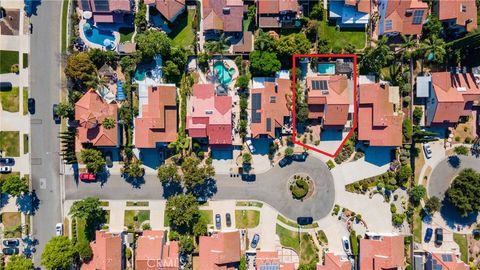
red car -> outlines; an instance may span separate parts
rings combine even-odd
[[[85,181],[95,181],[96,179],[96,178],[95,174],[91,173],[81,173],[80,176],[80,180]]]

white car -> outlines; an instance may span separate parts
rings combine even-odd
[[[0,169],[0,173],[11,173],[12,171],[12,167],[10,166],[1,166]]]
[[[351,255],[352,254],[351,249],[351,247],[349,239],[347,236],[343,236],[345,237],[342,237],[342,244],[343,248],[347,255]]]
[[[252,153],[256,152],[255,151],[255,147],[253,145],[251,140],[247,140],[246,143]]]
[[[55,227],[57,237],[58,236],[64,235],[63,234],[63,224],[61,223],[57,223]]]
[[[432,157],[432,151],[429,144],[428,143],[424,143],[423,145],[423,149],[425,153],[426,158],[429,159]]]

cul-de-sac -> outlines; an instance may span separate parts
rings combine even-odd
[[[480,22],[480,0],[0,0],[0,269],[11,270],[465,270],[480,270]]]

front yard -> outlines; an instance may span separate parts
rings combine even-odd
[[[19,131],[0,131],[0,149],[4,149],[2,150],[5,151],[5,155],[8,156],[15,157],[19,157],[20,155],[19,148],[20,140],[19,135]]]
[[[4,226],[4,231],[3,233],[5,238],[18,237],[16,238],[21,237],[22,230],[21,221],[21,213],[19,212],[3,212],[1,216],[2,222]]]
[[[5,111],[14,113],[19,111],[19,87],[13,87],[8,90],[4,89],[0,89],[0,94],[2,109]]]
[[[260,212],[255,210],[235,210],[235,216],[236,228],[254,228],[258,226],[260,217]]]
[[[291,231],[277,224],[276,227],[276,234],[279,236],[281,245],[285,247],[291,248],[296,251],[300,258],[300,264],[308,264],[318,262],[318,252],[312,239],[310,235],[306,233],[302,233],[300,234],[296,231]]]
[[[0,50],[0,74],[6,73],[10,73],[11,71],[11,66],[15,64],[19,64],[19,53],[18,51],[14,51]]]
[[[148,210],[125,210],[124,220],[124,224],[129,230],[132,229],[136,230],[141,229],[143,223],[146,221],[150,220],[150,211]]]

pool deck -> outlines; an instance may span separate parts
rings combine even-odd
[[[86,19],[82,18],[79,23],[79,35],[80,37],[85,43],[89,48],[93,48],[105,50],[108,50],[105,46],[94,43],[88,40],[84,33],[83,28],[86,22]],[[116,51],[118,48],[118,47],[120,40],[120,33],[117,31],[112,30],[115,39],[114,42],[115,46],[114,50]]]
[[[234,89],[234,86],[236,81],[239,76],[239,72],[238,68],[233,60],[227,58],[223,58],[223,63],[226,69],[229,70],[233,67],[234,71],[231,75],[232,79],[230,83],[227,85],[230,89]],[[212,83],[216,85],[219,85],[218,81],[214,76],[214,64],[217,62],[222,61],[221,57],[217,56],[212,58],[209,65],[209,70],[207,74],[207,79]]]

